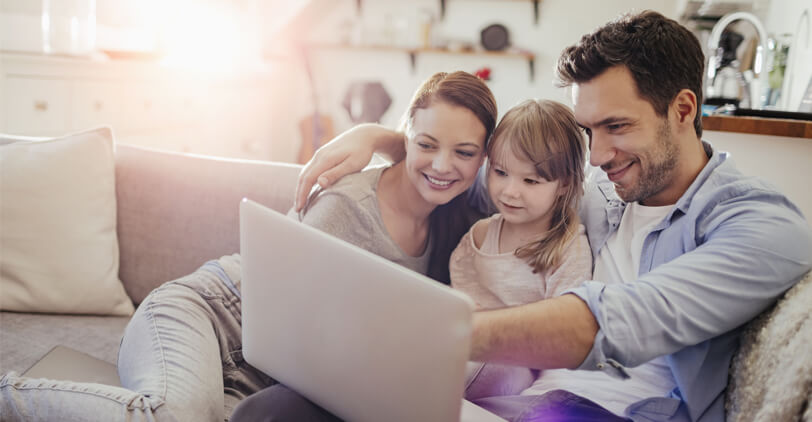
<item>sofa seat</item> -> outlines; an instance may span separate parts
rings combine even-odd
[[[115,364],[116,363],[120,340],[129,319],[125,317],[70,315],[0,312],[0,375],[12,371],[23,373],[55,346],[62,345],[81,351],[99,359]]]

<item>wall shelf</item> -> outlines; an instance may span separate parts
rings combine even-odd
[[[538,24],[539,20],[539,16],[540,0],[529,0],[533,3],[534,17],[534,24]],[[439,0],[440,14],[440,20],[443,20],[445,18],[446,10],[446,6],[447,0]],[[361,14],[363,0],[356,0],[356,10],[359,15]],[[522,1],[528,1],[524,0]]]
[[[473,56],[483,56],[513,58],[523,59],[527,62],[529,71],[529,80],[533,81],[535,73],[535,54],[527,51],[519,50],[498,51],[476,50],[471,51],[463,50],[459,51],[440,48],[424,48],[375,45],[322,44],[314,43],[304,45],[305,50],[314,49],[334,49],[361,51],[407,53],[410,59],[411,70],[415,72],[417,57],[422,54],[464,55]]]
[[[538,25],[539,19],[539,8],[540,0],[531,0],[533,4],[534,14],[534,24]],[[439,0],[440,6],[440,17],[441,21],[445,17],[446,5],[447,0]],[[359,8],[361,0],[356,0],[359,2]]]

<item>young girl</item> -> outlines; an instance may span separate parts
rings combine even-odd
[[[528,100],[509,110],[496,128],[488,148],[487,185],[489,196],[499,213],[477,222],[463,238],[451,256],[450,273],[452,286],[470,295],[480,310],[493,309],[521,305],[556,296],[590,278],[592,266],[591,254],[584,228],[579,222],[578,207],[583,191],[585,152],[584,140],[572,113],[566,106],[552,101]],[[518,394],[534,381],[535,373],[529,369],[500,365],[470,364],[465,397],[471,399],[494,396]]]

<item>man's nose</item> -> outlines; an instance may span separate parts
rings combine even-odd
[[[589,150],[590,154],[590,163],[592,166],[599,167],[611,161],[614,155],[614,150],[609,141],[606,137],[593,133],[589,142],[590,148]]]

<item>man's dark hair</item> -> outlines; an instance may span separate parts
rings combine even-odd
[[[650,102],[658,115],[666,117],[668,106],[681,89],[690,89],[697,97],[697,113],[693,124],[698,137],[702,135],[702,126],[700,109],[702,101],[702,83],[704,72],[704,54],[696,36],[677,22],[653,11],[644,11],[638,14],[625,15],[582,37],[578,43],[565,49],[559,57],[556,70],[559,86],[563,87],[576,83],[588,82],[611,67],[622,65],[628,69],[636,83],[639,95]]]

